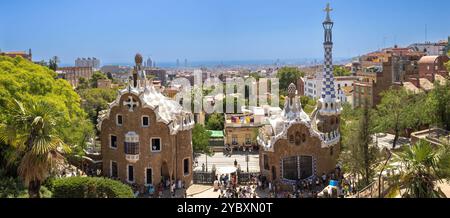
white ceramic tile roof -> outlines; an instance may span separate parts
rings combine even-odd
[[[129,93],[136,95],[140,99],[142,103],[142,107],[147,107],[153,110],[156,116],[158,122],[162,122],[167,125],[168,125],[171,131],[171,134],[176,134],[180,130],[185,130],[193,128],[194,124],[194,119],[192,113],[187,111],[177,102],[163,95],[158,91],[155,88],[152,83],[144,82],[144,88],[140,87],[133,87],[130,85],[126,88],[120,91],[118,96],[116,100],[111,103],[108,110],[100,113],[99,118],[98,126],[99,131],[103,120],[109,117],[109,115],[111,108],[118,106],[122,95]]]

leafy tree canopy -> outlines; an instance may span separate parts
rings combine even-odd
[[[6,105],[8,101],[15,99],[26,104],[30,102],[44,101],[52,105],[60,113],[56,119],[62,120],[61,124],[58,128],[61,132],[61,138],[70,145],[78,144],[86,139],[83,138],[85,131],[93,132],[93,125],[86,121],[87,116],[80,106],[81,99],[68,82],[62,79],[56,79],[56,73],[48,68],[33,63],[20,57],[13,58],[0,56],[0,122],[6,120],[10,114],[6,113]]]
[[[80,96],[83,100],[82,105],[82,107],[84,110],[88,115],[92,122],[96,124],[97,120],[98,112],[107,109],[110,102],[114,101],[117,96],[117,91],[118,90],[114,89],[113,89],[91,88],[93,89],[83,89],[78,91]]]
[[[223,130],[224,128],[224,114],[214,113],[209,116],[207,121],[206,124],[206,128],[210,130]]]
[[[196,153],[206,153],[207,155],[211,155],[212,153],[211,149],[209,147],[209,141],[211,134],[210,132],[206,130],[203,126],[199,124],[195,124],[194,128],[192,131],[192,137],[193,151]]]
[[[298,68],[294,67],[284,67],[280,69],[279,69],[277,73],[277,77],[279,80],[279,89],[281,94],[286,95],[288,86],[292,83],[297,84],[297,80],[305,75],[303,71],[302,73]]]
[[[97,88],[97,84],[98,80],[103,79],[107,79],[107,76],[103,73],[99,71],[95,71],[97,72],[94,72],[91,79],[90,80],[91,87],[96,88]]]
[[[334,76],[349,76],[351,75],[351,71],[347,69],[342,66],[334,66],[334,68],[333,72]]]

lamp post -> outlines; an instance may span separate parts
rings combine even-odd
[[[249,152],[247,149],[246,157],[247,169],[247,174],[249,171]]]

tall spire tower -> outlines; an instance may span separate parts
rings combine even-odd
[[[324,10],[326,13],[326,17],[323,23],[324,33],[324,65],[323,72],[321,77],[322,83],[321,97],[318,101],[317,107],[313,114],[313,128],[320,132],[325,145],[333,147],[338,144],[340,136],[339,130],[340,116],[342,109],[340,100],[336,98],[336,93],[334,81],[333,70],[332,49],[333,45],[332,36],[332,29],[334,24],[330,16],[330,12],[333,10],[328,3],[327,6]]]
[[[332,29],[334,24],[330,17],[330,12],[334,9],[331,9],[329,4],[327,4],[327,7],[323,10],[326,11],[326,18],[324,22],[323,21],[324,33],[324,64],[323,79],[322,84],[323,82],[321,97],[328,101],[335,99],[336,97],[335,89],[334,84],[333,70],[332,49],[333,45],[332,38]]]
[[[320,113],[323,115],[331,115],[339,113],[341,109],[340,101],[336,97],[336,93],[334,81],[333,70],[333,65],[332,50],[333,46],[332,35],[332,30],[334,23],[330,17],[330,12],[333,11],[328,2],[326,9],[325,7],[324,11],[326,12],[326,17],[323,23],[324,33],[324,66],[322,79],[322,83],[321,98],[319,99]]]

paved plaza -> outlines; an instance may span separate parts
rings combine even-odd
[[[211,157],[208,156],[206,161],[206,157],[204,154],[197,157],[198,164],[194,168],[195,171],[202,171],[202,165],[205,164],[205,171],[206,169],[206,163],[207,161],[207,168],[209,172],[214,164],[216,168],[234,166],[234,161],[236,160],[242,171],[247,171],[246,153],[242,152],[236,152],[229,156],[226,155],[222,152],[217,152]],[[252,153],[248,155],[249,157],[248,167],[250,172],[259,172],[260,168],[259,167],[259,157],[258,153]]]

